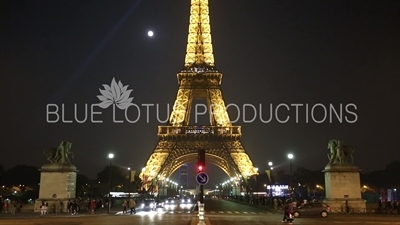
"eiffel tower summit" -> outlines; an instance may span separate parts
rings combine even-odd
[[[183,69],[177,74],[177,78],[179,86],[176,98],[168,125],[158,127],[158,142],[139,176],[142,180],[142,188],[156,192],[158,187],[154,184],[171,176],[179,168],[186,163],[197,162],[198,150],[205,150],[206,161],[217,166],[225,172],[230,178],[245,179],[258,173],[251,160],[241,143],[241,126],[232,126],[222,95],[221,89],[222,73],[217,70],[214,59],[211,35],[208,0],[191,0],[188,40],[184,65]],[[206,100],[210,116],[210,125],[190,125],[190,115],[194,99]]]

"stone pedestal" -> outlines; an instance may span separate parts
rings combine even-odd
[[[40,206],[43,200],[46,200],[48,204],[48,210],[57,209],[58,212],[60,209],[60,201],[62,206],[61,212],[66,212],[67,204],[68,200],[76,198],[76,179],[78,171],[74,165],[68,164],[46,164],[40,169],[41,173],[39,193],[39,199],[37,199],[35,203],[34,210],[36,212],[40,211]]]
[[[349,208],[350,213],[366,213],[366,205],[365,201],[361,197],[360,170],[357,166],[350,164],[334,164],[332,165],[327,165],[323,171],[321,171],[325,173],[325,186],[326,198],[323,202],[327,204],[331,207],[333,213],[342,212],[346,212],[346,201]]]

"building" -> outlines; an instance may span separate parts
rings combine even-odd
[[[186,164],[182,166],[181,165],[179,172],[179,188],[186,189],[188,188],[188,165]]]

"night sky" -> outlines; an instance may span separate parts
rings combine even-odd
[[[262,172],[267,168],[268,160],[285,171],[289,168],[287,153],[294,153],[293,168],[304,167],[312,170],[321,169],[327,164],[327,144],[330,139],[343,139],[346,144],[355,146],[354,161],[365,172],[384,169],[387,163],[400,159],[400,21],[398,1],[321,1],[209,0],[211,31],[216,67],[223,73],[222,92],[226,104],[262,106],[264,120],[268,120],[271,107],[274,114],[270,123],[260,122],[258,110],[256,121],[245,124],[242,117],[234,125],[242,126],[242,143],[256,167]],[[96,1],[1,1],[0,106],[1,117],[0,162],[7,169],[21,163],[39,167],[48,162],[42,150],[57,146],[62,140],[71,141],[75,158],[71,160],[83,174],[93,179],[108,164],[107,153],[112,152],[116,155],[112,162],[126,168],[131,161],[138,172],[144,165],[157,144],[157,126],[162,124],[157,121],[155,107],[150,108],[149,124],[146,120],[146,107],[141,107],[141,119],[135,123],[126,122],[122,109],[116,108],[116,119],[124,123],[114,123],[112,106],[106,109],[96,108],[96,119],[104,122],[95,124],[89,120],[80,124],[74,120],[74,103],[77,107],[79,119],[83,119],[86,105],[90,116],[90,106],[101,102],[97,97],[104,84],[110,85],[113,78],[132,89],[133,103],[140,105],[148,103],[159,104],[162,119],[166,118],[167,104],[172,108],[178,88],[176,75],[183,67],[187,41],[190,0]],[[46,108],[47,104],[56,104],[60,110],[64,104],[64,118],[75,122],[67,124],[62,122],[50,123],[46,122]],[[320,103],[328,109],[326,121],[318,123],[311,119],[311,108]],[[209,181],[213,183],[222,182],[228,178],[219,168],[209,165],[206,170],[213,175]],[[275,110],[279,104],[304,104],[299,109],[297,123],[295,107],[279,108],[277,115],[281,121],[290,116],[289,122],[281,123],[276,119]],[[334,116],[329,122],[329,107],[331,103],[337,111],[343,106],[343,118],[342,123]],[[319,105],[313,113],[316,120],[324,120],[323,106]],[[238,114],[232,106],[228,111],[233,121]],[[254,113],[248,108],[246,118],[250,120]],[[153,37],[146,36],[149,29],[155,33]],[[352,114],[345,110],[345,105],[351,105],[348,109]],[[305,104],[310,108],[306,114]],[[199,121],[207,121],[204,116]],[[192,172],[196,169],[191,165]]]

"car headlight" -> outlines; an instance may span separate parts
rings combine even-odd
[[[143,202],[141,205],[142,209],[144,206]]]
[[[150,207],[153,207],[155,205],[152,203],[151,202]]]
[[[172,200],[171,203],[174,203],[174,200]]]

